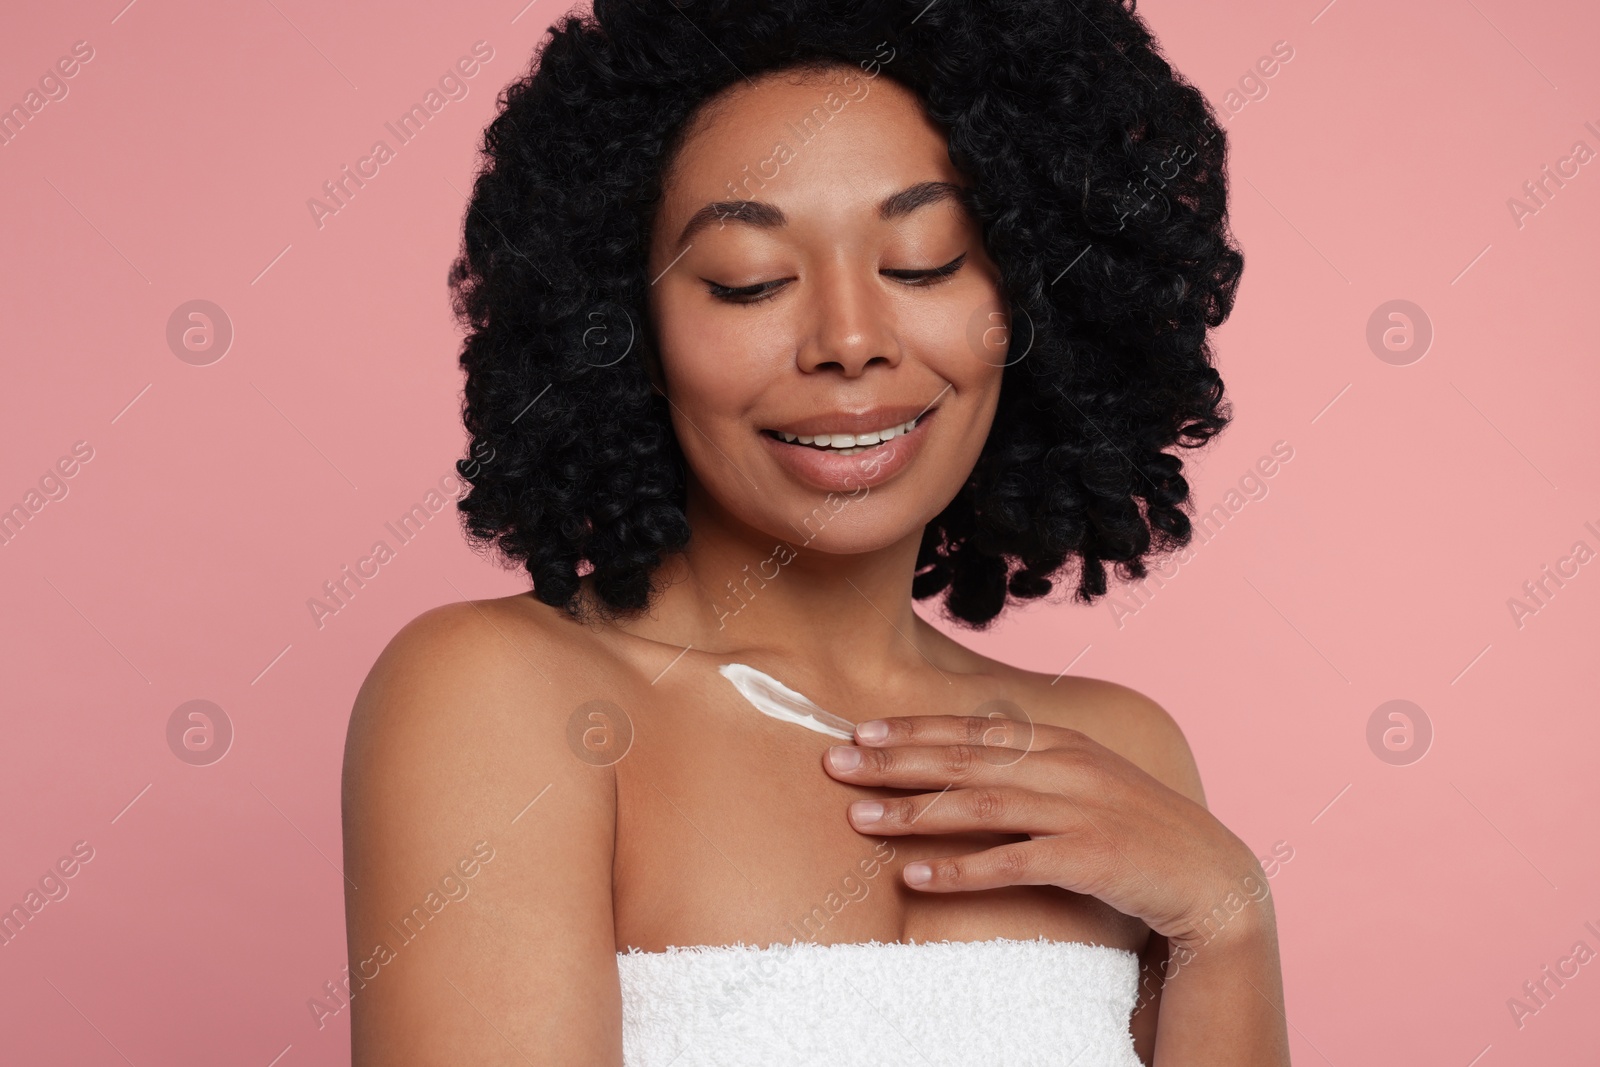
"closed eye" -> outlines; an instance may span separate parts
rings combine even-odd
[[[919,284],[932,284],[957,272],[963,264],[967,254],[963,252],[950,262],[940,267],[923,270],[908,270],[886,269],[880,272],[889,276],[915,282]]]
[[[779,279],[743,287],[726,287],[702,278],[707,286],[707,291],[717,299],[736,304],[754,304],[770,299],[792,279]],[[936,284],[960,270],[967,255],[963,252],[947,264],[936,268],[916,270],[912,269],[883,269],[879,273],[917,286]]]
[[[732,303],[748,304],[760,302],[774,296],[778,288],[787,283],[788,278],[745,287],[731,288],[706,280],[708,291],[713,297]]]

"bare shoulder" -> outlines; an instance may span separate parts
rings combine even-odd
[[[617,996],[611,904],[615,791],[611,769],[579,759],[566,740],[579,651],[558,627],[508,598],[446,605],[423,613],[398,630],[372,666],[352,708],[346,742],[342,793],[348,946],[353,996],[350,1000],[353,1062],[513,1062],[512,1048],[541,1061],[577,1049],[586,1062],[620,1063],[620,1002]]]
[[[610,776],[574,759],[565,742],[567,721],[583,666],[583,652],[560,624],[510,598],[447,604],[424,612],[403,626],[391,639],[372,666],[353,704],[346,740],[344,775],[347,833],[352,830],[350,804],[370,794],[434,789],[453,778],[452,793],[475,792],[478,803],[514,803],[525,788],[558,779],[568,792],[585,794],[592,802],[606,803],[614,792]],[[504,788],[505,796],[487,795]]]
[[[1083,733],[1133,763],[1169,787],[1202,804],[1206,803],[1198,768],[1182,728],[1160,703],[1131,687],[1104,679],[1063,675],[1058,680],[1042,673],[1004,668],[1032,698],[1025,710],[1038,721]]]
[[[925,634],[936,643],[951,668],[991,677],[1017,696],[1027,715],[1037,722],[1081,732],[1136,765],[1172,789],[1205,806],[1206,802],[1196,762],[1182,728],[1160,703],[1130,687],[1104,679],[1067,675],[1054,676],[1017,667],[981,654],[929,624]]]
[[[558,661],[571,653],[571,638],[553,618],[554,610],[538,604],[539,611],[527,605],[524,597],[514,597],[449,603],[424,611],[397,631],[374,664],[366,685],[383,685],[393,674],[474,673],[486,670],[497,674],[530,675],[538,679],[545,660],[553,656]]]
[[[418,758],[477,757],[491,754],[475,752],[485,729],[533,740],[535,735],[547,731],[563,703],[560,648],[551,628],[494,600],[447,604],[421,613],[397,631],[372,665],[354,701],[346,741],[346,789],[368,760],[400,758],[396,746],[423,746]]]

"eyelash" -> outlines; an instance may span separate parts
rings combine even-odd
[[[774,297],[787,281],[786,280],[736,288],[726,287],[707,281],[708,291],[715,298],[730,303],[746,305],[763,302]],[[924,270],[886,270],[882,272],[896,278],[912,280],[914,285],[922,286],[935,284],[956,273],[962,266],[967,254],[963,252],[950,262],[940,267]]]

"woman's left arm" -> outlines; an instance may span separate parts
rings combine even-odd
[[[937,715],[887,718],[857,725],[857,744],[832,747],[823,762],[831,776],[855,785],[938,790],[918,795],[853,803],[848,812],[854,828],[871,835],[934,834],[973,832],[1028,834],[1031,840],[906,866],[901,875],[908,886],[926,892],[959,892],[1015,885],[1052,885],[1094,897],[1143,922],[1171,943],[1158,1009],[1154,1067],[1279,1067],[1290,1063],[1274,909],[1263,870],[1249,848],[1196,800],[1170,787],[1134,763],[1077,730],[1008,718]],[[846,767],[851,753],[860,755],[855,767]]]

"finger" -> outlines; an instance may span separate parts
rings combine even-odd
[[[982,832],[1057,835],[1077,829],[1081,819],[1060,796],[1020,788],[987,786],[902,797],[862,800],[849,805],[848,814],[853,827],[864,833],[888,835]]]
[[[1010,701],[996,700],[984,705],[979,714],[960,716],[954,715],[902,716],[865,721],[856,725],[855,738],[858,743],[869,746],[966,744],[997,748],[1033,749],[1053,746],[1064,742],[1073,731],[1043,723],[1036,723],[1024,709]]]
[[[1032,750],[965,744],[930,746],[878,747],[839,745],[829,748],[824,756],[824,767],[833,778],[854,784],[916,789],[985,784],[1024,786],[1049,791],[1059,788],[1064,775],[1071,772],[1061,764],[1063,750]]]
[[[991,889],[1014,885],[1035,885],[1058,884],[1065,873],[1049,869],[1055,864],[1046,845],[1038,840],[1005,844],[977,853],[913,862],[902,868],[902,880],[912,888],[928,892],[955,892]]]

